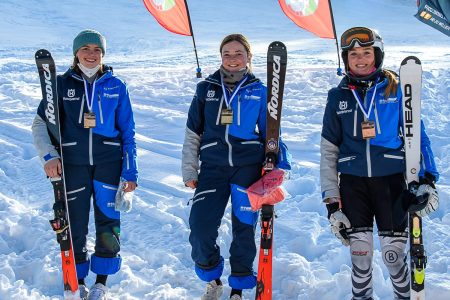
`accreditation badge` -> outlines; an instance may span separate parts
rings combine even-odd
[[[375,138],[376,134],[375,127],[375,122],[373,121],[363,121],[361,124],[362,132],[362,136],[364,139]]]
[[[222,109],[220,117],[220,123],[223,125],[227,125],[232,124],[233,120],[233,112],[231,109],[225,108],[227,109]]]
[[[95,128],[96,126],[96,117],[95,113],[89,112],[88,113],[84,113],[84,128]]]

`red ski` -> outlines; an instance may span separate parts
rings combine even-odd
[[[274,169],[276,165],[279,148],[280,125],[283,95],[287,61],[287,48],[282,42],[276,41],[270,44],[268,48],[267,59],[267,94],[266,139],[265,149],[266,157],[264,168],[264,172],[269,172]],[[258,268],[257,283],[255,298],[257,300],[272,300],[272,264],[273,242],[274,205],[263,205],[261,209],[261,236]]]

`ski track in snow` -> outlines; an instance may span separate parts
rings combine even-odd
[[[110,299],[199,299],[206,285],[196,278],[190,256],[188,219],[190,207],[186,204],[194,193],[181,182],[180,160],[187,112],[197,84],[190,40],[170,34],[159,28],[139,3],[128,4],[122,9],[119,3],[106,7],[106,0],[92,2],[92,11],[102,11],[98,25],[110,22],[107,16],[113,16],[118,25],[117,39],[108,44],[107,64],[111,62],[115,72],[128,83],[135,114],[140,176],[132,211],[122,215],[122,269],[118,274],[109,277]],[[30,127],[40,100],[41,93],[33,57],[38,45],[51,49],[56,60],[58,73],[64,72],[71,61],[71,44],[74,32],[85,27],[84,23],[71,16],[81,12],[67,3],[49,11],[38,7],[35,14],[17,1],[6,0],[0,4],[2,19],[0,23],[21,28],[24,34],[13,37],[8,31],[8,26],[0,26],[0,35],[5,34],[15,47],[0,49],[0,177],[0,299],[62,299],[61,260],[56,238],[48,223],[52,216],[53,193],[33,145]],[[277,11],[269,12],[273,5],[264,1],[259,15],[249,24],[261,23],[254,31],[245,28],[252,42],[254,53],[253,67],[256,75],[266,82],[265,54],[269,39],[275,35],[269,22],[264,21],[275,13],[280,22],[279,39],[286,43],[288,50],[288,67],[285,87],[282,126],[282,137],[293,155],[291,179],[284,184],[290,197],[276,207],[273,273],[273,299],[282,300],[304,299],[330,300],[351,298],[351,266],[348,250],[331,234],[325,208],[320,199],[319,165],[320,159],[319,149],[322,118],[328,90],[341,81],[336,75],[336,57],[332,42],[318,39],[301,31]],[[417,55],[423,63],[423,117],[441,176],[438,186],[441,200],[439,211],[424,219],[425,245],[428,256],[426,290],[428,299],[439,300],[450,299],[450,151],[450,56],[447,44],[429,46],[410,41],[416,27],[430,34],[434,32],[415,20],[409,25],[394,25],[406,35],[384,28],[386,51],[385,66],[396,71],[402,59],[408,55]],[[207,24],[214,21],[214,28],[229,26],[229,30],[240,31],[241,27],[214,16],[214,2],[191,1],[191,10],[198,39],[199,57],[204,77],[216,70],[219,64],[218,45],[226,32],[212,33]],[[374,236],[375,246],[373,276],[375,300],[392,300],[392,290],[387,271],[383,264],[377,236]],[[227,277],[230,272],[228,261],[228,248],[232,238],[229,206],[219,229],[218,243],[226,260],[223,280],[225,284],[224,295],[228,295]],[[407,18],[401,15],[409,3],[405,0],[391,4],[389,15],[373,21],[376,27],[382,27],[390,15],[400,16],[393,21],[402,23]],[[347,1],[334,9],[340,32],[347,27],[342,14],[361,2]],[[368,0],[366,5],[379,14],[388,1]],[[148,28],[145,34],[129,24],[129,18],[119,18],[133,12],[137,26]],[[88,249],[92,252],[94,246],[92,213]],[[47,39],[41,45],[33,35],[43,39],[42,28],[50,29]],[[252,10],[255,0],[240,3],[242,10]],[[361,14],[353,17],[352,22],[366,23],[367,15]],[[254,298],[254,291],[243,291],[246,299]],[[42,18],[50,19],[44,24],[28,21]],[[225,6],[222,13],[234,13],[231,6]],[[95,282],[92,272],[87,279],[88,286]],[[259,224],[256,239],[259,245]]]

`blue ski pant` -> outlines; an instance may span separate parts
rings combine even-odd
[[[121,259],[119,254],[120,248],[120,213],[116,211],[114,207],[116,194],[120,179],[122,164],[121,160],[92,166],[86,165],[75,165],[65,164],[64,167],[69,214],[74,253],[77,270],[77,275],[79,279],[85,278],[88,274],[90,268],[94,273],[104,275],[114,274],[120,269]],[[96,235],[95,242],[95,251],[90,260],[86,247],[89,219],[91,204],[91,196],[94,210],[95,226]]]
[[[220,253],[220,249],[217,243],[218,232],[228,201],[231,195],[232,211],[231,215],[232,227],[232,241],[230,247],[230,255],[231,275],[229,279],[230,285],[235,288],[252,288],[254,283],[253,264],[256,255],[255,234],[258,213],[251,210],[246,188],[256,181],[261,177],[261,164],[237,167],[221,166],[212,165],[207,163],[202,163],[199,176],[198,185],[192,203],[189,221],[191,232],[189,238],[192,249],[192,258],[196,265],[196,273],[202,280],[207,281],[220,278],[223,270],[223,259]],[[235,287],[231,282],[236,282]]]

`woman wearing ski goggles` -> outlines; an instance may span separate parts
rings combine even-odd
[[[372,45],[378,46],[382,46],[382,41],[380,36],[376,32],[371,29],[364,27],[353,27],[344,32],[341,37],[341,48],[344,52],[344,50],[348,50],[356,46],[363,47],[374,46]]]
[[[377,226],[383,260],[392,280],[394,299],[409,299],[410,295],[408,267],[405,260],[407,239],[406,228],[406,211],[396,211],[391,208],[405,202],[401,196],[405,189],[403,140],[400,136],[402,101],[398,75],[394,72],[383,68],[384,50],[382,38],[372,29],[364,27],[353,27],[344,32],[341,37],[341,51],[346,73],[339,86],[329,91],[323,121],[321,144],[321,154],[320,177],[323,200],[326,204],[332,232],[344,245],[349,246],[352,264],[352,291],[354,300],[373,299],[372,266],[374,244],[373,239],[374,219]],[[419,174],[422,188],[428,190],[430,197],[425,208],[416,213],[423,217],[438,208],[438,196],[433,183],[439,178],[429,140],[422,125],[421,151],[423,156],[423,168]]]

